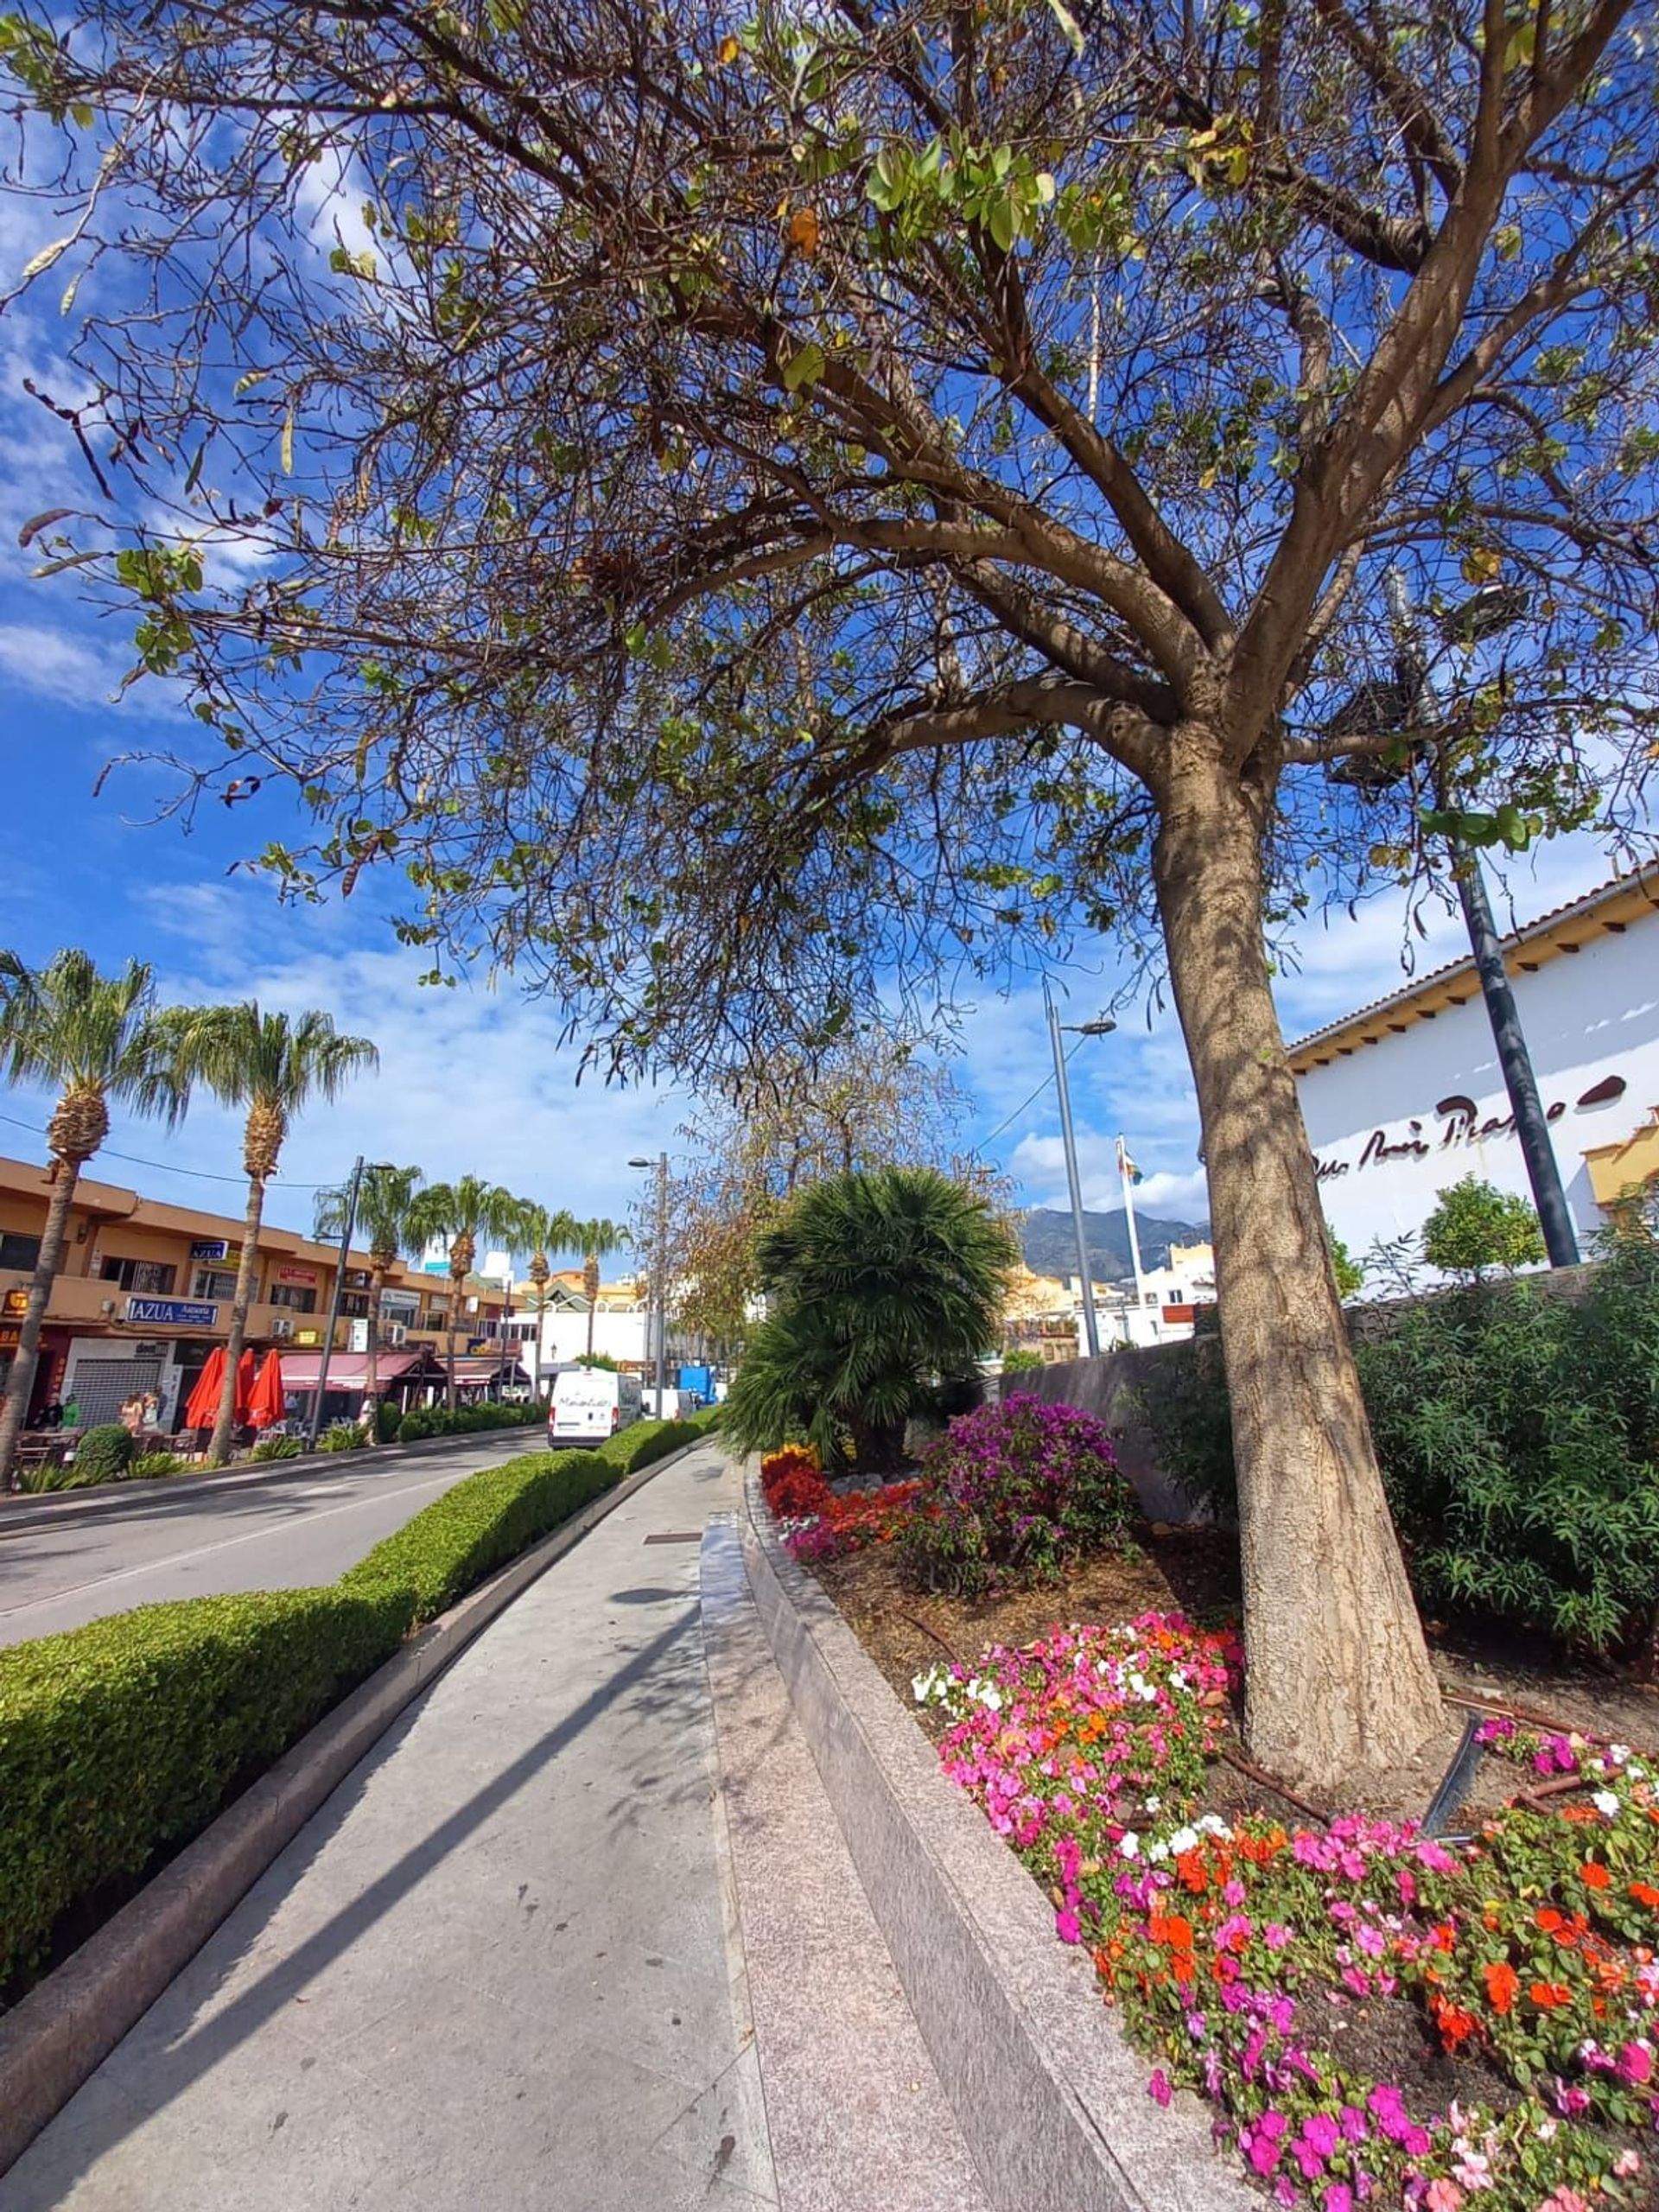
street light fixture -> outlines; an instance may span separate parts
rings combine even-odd
[[[653,1311],[655,1318],[655,1384],[657,1416],[662,1419],[665,1383],[666,1292],[664,1275],[666,1260],[668,1169],[669,1155],[664,1149],[655,1161],[643,1156],[631,1158],[627,1163],[631,1168],[648,1170],[654,1166],[657,1173],[656,1218],[653,1255],[651,1274],[652,1295],[647,1306],[648,1351]]]
[[[1574,1267],[1580,1260],[1576,1236],[1478,855],[1458,837],[1448,840],[1471,947],[1551,1267]],[[1397,566],[1389,566],[1385,581],[1389,612],[1401,643],[1395,681],[1362,684],[1327,727],[1342,734],[1354,715],[1381,707],[1371,727],[1422,729],[1433,748],[1436,804],[1444,811],[1447,800],[1445,755],[1440,740],[1440,704],[1419,632],[1406,579]],[[1523,617],[1530,601],[1525,588],[1489,582],[1441,620],[1442,635],[1457,643],[1471,644],[1493,637]],[[1409,772],[1409,759],[1397,765],[1356,760],[1341,781],[1380,792]]]
[[[1100,1355],[1100,1338],[1094,1299],[1065,1055],[1061,1043],[1062,1027],[1046,977],[1043,988],[1060,1109],[1064,1152],[1078,1262],[1087,1356],[1095,1359]],[[1066,1026],[1080,1036],[1100,1036],[1110,1033],[1117,1026],[1111,1017],[1103,1014],[1084,1024]]]

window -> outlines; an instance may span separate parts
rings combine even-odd
[[[0,1235],[0,1271],[32,1272],[38,1264],[41,1238],[16,1233],[7,1232]]]
[[[209,1267],[197,1268],[193,1283],[192,1295],[195,1300],[234,1300],[237,1277],[234,1271],[218,1269]]]
[[[314,1286],[299,1286],[276,1284],[270,1287],[268,1302],[274,1306],[303,1313],[309,1313],[316,1311],[317,1294]]]
[[[174,1265],[143,1259],[106,1256],[102,1262],[101,1279],[138,1294],[166,1295],[173,1292],[177,1270]]]
[[[348,1291],[342,1294],[340,1303],[341,1316],[352,1318],[368,1318],[370,1300],[366,1293]]]

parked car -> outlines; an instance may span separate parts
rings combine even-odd
[[[638,1376],[600,1369],[573,1368],[555,1376],[548,1422],[549,1443],[555,1447],[578,1446],[598,1446],[612,1434],[641,1419],[643,1409],[642,1387]]]

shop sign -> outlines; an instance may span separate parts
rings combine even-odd
[[[190,1243],[189,1253],[192,1261],[207,1261],[226,1259],[230,1253],[227,1239],[195,1239]]]
[[[1441,1126],[1426,1136],[1422,1120],[1410,1119],[1405,1137],[1390,1143],[1386,1129],[1375,1129],[1366,1140],[1357,1161],[1316,1158],[1317,1178],[1323,1182],[1398,1160],[1427,1158],[1433,1153],[1476,1147],[1491,1140],[1514,1136],[1516,1128],[1514,1113],[1480,1119],[1475,1100],[1456,1093],[1437,1103],[1433,1111]],[[1579,1111],[1616,1102],[1628,1088],[1624,1078],[1614,1076],[1603,1078],[1575,1101]],[[1557,1100],[1547,1108],[1545,1119],[1552,1124],[1569,1111],[1565,1102]]]
[[[296,1346],[315,1346],[321,1344],[321,1332],[316,1328],[295,1331],[292,1340]]]
[[[15,1350],[19,1346],[21,1337],[21,1324],[13,1322],[0,1322],[0,1350]]]
[[[18,1287],[7,1290],[4,1294],[3,1310],[6,1316],[21,1316],[26,1314],[30,1294],[28,1288]]]
[[[279,1265],[275,1271],[275,1279],[279,1284],[314,1287],[319,1279],[315,1268],[289,1265]]]
[[[218,1308],[216,1304],[181,1300],[130,1295],[123,1317],[128,1323],[147,1325],[165,1325],[213,1329],[217,1324]]]

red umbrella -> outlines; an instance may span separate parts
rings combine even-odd
[[[280,1423],[285,1416],[285,1396],[279,1353],[274,1348],[267,1353],[251,1394],[247,1409],[247,1420],[253,1427],[263,1429]]]
[[[226,1357],[224,1346],[216,1345],[211,1351],[186,1404],[183,1427],[192,1429],[211,1428],[215,1421],[225,1374]]]
[[[251,1348],[244,1348],[238,1365],[233,1418],[237,1427],[250,1426],[251,1407],[256,1379],[256,1356]]]

